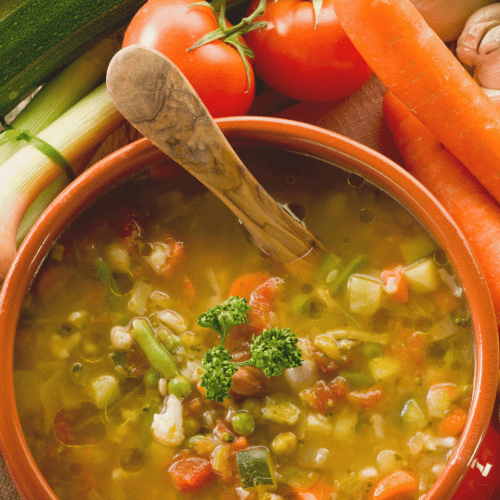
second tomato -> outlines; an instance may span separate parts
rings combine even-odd
[[[246,41],[255,54],[254,68],[256,73],[266,84],[285,95],[301,101],[320,102],[344,98],[362,86],[371,75],[372,71],[350,41],[337,19],[331,0],[323,0],[317,27],[315,29],[315,15],[312,1],[304,0],[268,0],[264,14],[255,20],[266,21],[268,25],[261,30],[255,30],[245,35]],[[255,9],[257,2],[253,0],[247,14]]]

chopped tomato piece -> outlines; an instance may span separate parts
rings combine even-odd
[[[274,277],[267,280],[259,286],[251,293],[249,302],[251,309],[248,314],[248,317],[252,325],[260,331],[272,327],[275,321],[276,301],[280,296],[284,281],[280,278]]]
[[[312,355],[317,366],[319,370],[323,373],[327,375],[331,375],[348,366],[354,361],[350,358],[347,358],[341,361],[337,361],[330,358],[325,354],[317,349],[312,349]]]
[[[331,412],[337,402],[345,399],[349,390],[347,381],[343,377],[339,376],[327,384],[325,381],[321,380],[315,383],[315,384],[311,389],[307,389],[301,392],[300,397],[321,414],[327,414]]]
[[[208,484],[214,477],[214,475],[210,461],[204,458],[198,457],[189,457],[187,458],[182,458],[176,461],[169,467],[168,472],[175,487],[184,492],[188,492],[196,490]]]
[[[388,295],[391,301],[399,303],[407,302],[409,298],[409,291],[407,282],[404,273],[404,266],[399,265],[393,268],[386,269],[381,272],[381,278],[384,290]]]
[[[167,238],[166,243],[170,249],[170,253],[160,270],[160,274],[164,277],[169,277],[179,266],[183,261],[185,256],[183,243],[175,240],[172,238]]]
[[[371,408],[375,406],[382,400],[384,393],[381,388],[374,388],[364,391],[352,391],[348,394],[347,398],[356,408],[361,409]]]

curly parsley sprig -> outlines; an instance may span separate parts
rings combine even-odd
[[[267,377],[281,375],[285,369],[301,366],[302,362],[302,354],[297,345],[299,339],[287,328],[275,328],[265,329],[260,336],[252,336],[251,359],[238,363],[233,363],[230,352],[223,345],[229,330],[233,326],[248,322],[247,312],[251,309],[246,299],[238,297],[231,297],[224,302],[215,307],[208,310],[198,318],[198,325],[211,328],[218,332],[221,337],[220,345],[207,351],[201,365],[204,371],[201,377],[201,386],[205,388],[207,392],[206,397],[220,402],[225,398],[230,398],[229,391],[232,386],[232,377],[241,366],[255,366],[261,369]]]

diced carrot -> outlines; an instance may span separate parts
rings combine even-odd
[[[232,452],[236,452],[245,449],[249,446],[248,440],[246,436],[238,436],[231,444],[231,446]]]
[[[403,500],[410,497],[418,492],[419,482],[417,477],[413,474],[407,471],[401,470],[397,470],[382,478],[375,486],[370,496],[371,500]]]
[[[306,488],[292,487],[291,491],[285,495],[288,500],[328,500],[335,498],[335,494],[334,487],[324,479],[318,478],[310,487]]]
[[[449,288],[445,286],[442,286],[432,293],[432,299],[440,311],[447,313],[449,313],[457,309],[459,304],[456,298],[452,294]]]
[[[409,291],[407,282],[404,273],[404,266],[399,265],[392,268],[386,269],[381,272],[381,279],[383,284],[383,288],[392,302],[401,303],[407,302],[409,298]]]
[[[270,278],[270,276],[268,273],[258,272],[251,272],[240,276],[234,280],[230,287],[229,294],[231,296],[238,296],[242,298],[249,300],[252,292],[258,287]]]
[[[402,360],[417,366],[422,366],[426,360],[425,353],[425,347],[428,342],[428,336],[425,334],[417,331],[408,336],[401,345],[400,354]]]
[[[441,435],[452,436],[456,437],[460,436],[465,427],[467,419],[467,413],[463,408],[457,407],[443,418],[439,425],[438,429]]]
[[[204,458],[198,457],[189,457],[187,458],[182,458],[176,461],[169,467],[168,472],[171,479],[176,488],[184,492],[188,492],[196,490],[208,484],[214,476],[210,461]]]
[[[182,283],[183,295],[184,301],[188,304],[190,304],[194,302],[196,298],[196,290],[191,280],[186,276],[184,276],[183,279]]]

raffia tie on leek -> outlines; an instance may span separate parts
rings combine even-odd
[[[44,140],[65,156],[78,174],[86,159],[105,138],[123,123],[123,119],[109,100],[104,84],[95,89],[104,79],[108,63],[120,47],[119,35],[112,35],[103,39],[44,86],[10,125],[21,130],[26,130]],[[43,211],[69,182],[57,165],[34,148],[21,141],[4,144],[0,148],[0,205],[2,209],[0,235],[2,243],[0,254],[0,279],[4,277],[14,256],[16,249]]]

